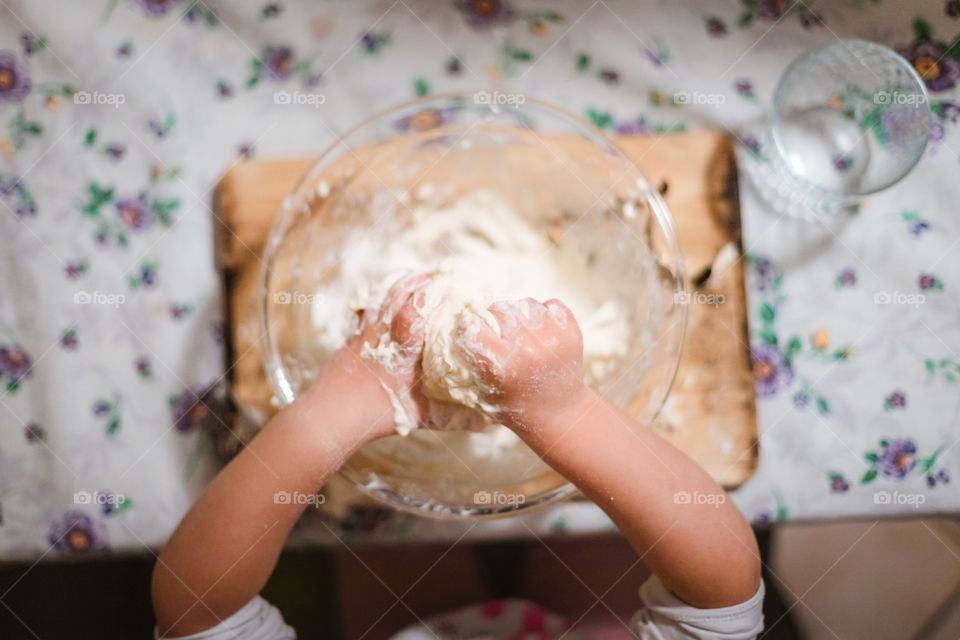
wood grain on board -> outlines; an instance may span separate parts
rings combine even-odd
[[[691,292],[702,294],[691,296],[686,341],[678,373],[666,405],[654,428],[693,458],[726,487],[735,487],[750,477],[756,468],[758,453],[754,381],[751,371],[743,261],[734,258],[702,281],[721,249],[734,242],[735,257],[740,258],[740,224],[733,147],[730,139],[718,131],[660,136],[622,136],[616,142],[664,196],[676,223]],[[217,264],[225,276],[230,345],[228,352],[232,396],[241,412],[252,422],[263,422],[272,412],[270,390],[259,358],[262,341],[257,314],[257,294],[261,252],[273,218],[283,200],[311,165],[312,158],[253,159],[236,164],[222,179],[215,193],[215,235]]]

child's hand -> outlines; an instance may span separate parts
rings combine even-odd
[[[371,428],[370,437],[378,437],[395,434],[398,428],[415,427],[421,420],[425,410],[425,402],[419,383],[422,376],[421,359],[424,335],[423,323],[414,305],[418,286],[429,276],[417,275],[402,279],[392,286],[383,305],[378,309],[368,309],[358,313],[359,333],[350,338],[344,346],[334,354],[322,376],[322,380],[336,379],[350,396],[348,402],[364,408]]]
[[[480,378],[489,389],[485,401],[498,407],[499,418],[515,430],[534,427],[583,399],[586,388],[582,380],[583,341],[579,327],[571,311],[560,300],[552,299],[544,303],[529,298],[516,302],[498,302],[488,308],[501,327],[499,334],[477,317],[471,317],[459,326],[462,344],[473,361]]]

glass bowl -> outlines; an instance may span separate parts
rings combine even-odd
[[[536,236],[550,239],[544,253],[565,252],[563,259],[588,282],[583,293],[598,312],[611,304],[625,320],[621,352],[587,369],[584,381],[648,426],[662,408],[677,369],[686,325],[683,263],[673,223],[664,201],[620,150],[591,125],[562,110],[519,94],[479,92],[435,96],[397,106],[375,115],[342,136],[320,156],[278,211],[265,246],[259,306],[265,368],[273,391],[281,406],[292,402],[342,343],[351,318],[343,296],[388,269],[382,262],[417,216],[436,215],[436,224],[444,225],[444,205],[482,196],[507,205]],[[506,427],[496,425],[479,432],[417,429],[406,436],[391,436],[368,444],[349,459],[339,472],[364,492],[399,508],[435,517],[485,517],[505,515],[570,496],[576,489],[535,455]],[[439,261],[457,250],[440,240],[422,248],[418,259]]]

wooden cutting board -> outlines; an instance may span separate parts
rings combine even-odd
[[[707,295],[692,298],[685,346],[677,377],[666,405],[654,428],[704,467],[725,487],[732,488],[747,480],[755,470],[758,457],[755,391],[750,359],[743,262],[737,259],[702,281],[721,249],[732,243],[735,258],[740,256],[740,224],[735,162],[731,140],[718,131],[662,136],[622,136],[616,141],[664,197],[674,217],[686,265],[690,289]],[[244,421],[255,426],[263,423],[275,411],[261,361],[256,289],[261,265],[260,255],[271,223],[282,202],[312,163],[312,158],[249,159],[234,166],[222,177],[215,194],[215,235],[217,263],[224,275],[229,333],[228,362],[232,397]],[[698,304],[697,299],[717,301],[722,296],[723,304]]]

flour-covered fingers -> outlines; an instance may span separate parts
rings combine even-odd
[[[422,344],[424,339],[425,323],[418,310],[423,304],[424,293],[419,291],[412,291],[407,296],[405,301],[393,315],[390,327],[391,338],[403,347],[412,348]]]

